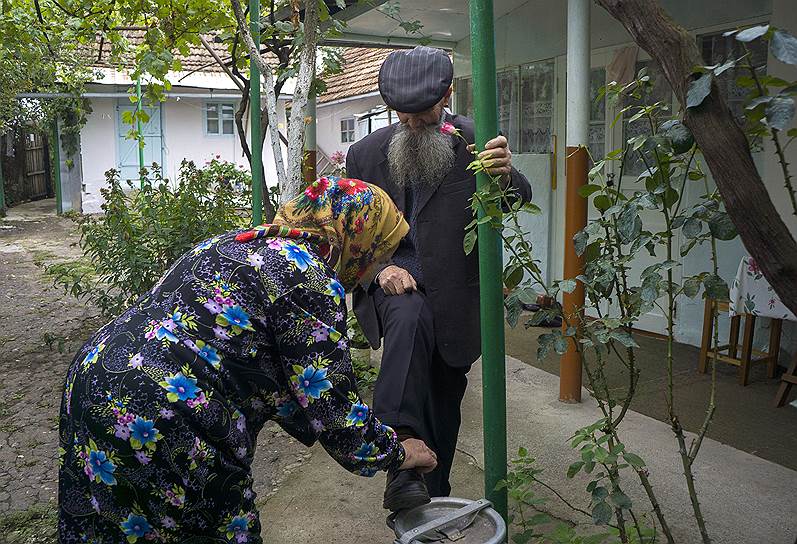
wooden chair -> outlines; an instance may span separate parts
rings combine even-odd
[[[781,377],[781,384],[775,398],[775,407],[780,407],[784,406],[788,398],[792,385],[797,384],[797,355],[796,353],[789,368]]]
[[[713,306],[720,313],[729,311],[729,302],[715,299],[707,298],[705,303],[703,331],[699,363],[699,370],[702,374],[707,372],[709,359],[715,358],[719,361],[734,365],[739,367],[738,381],[740,385],[744,386],[748,385],[750,368],[752,364],[761,363],[768,363],[767,377],[775,378],[781,335],[782,319],[772,319],[768,352],[752,349],[753,335],[755,328],[756,316],[749,314],[744,314],[744,332],[741,347],[741,357],[736,357],[739,350],[739,335],[742,316],[738,315],[731,318],[731,326],[728,343],[712,348],[713,338]],[[753,355],[760,356],[753,360]]]

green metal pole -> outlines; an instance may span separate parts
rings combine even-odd
[[[139,137],[138,144],[138,157],[140,181],[140,186],[142,190],[144,187],[144,177],[141,171],[145,168],[144,159],[144,144],[141,119],[139,115],[137,115],[137,132]],[[142,103],[141,80],[139,76],[136,83],[137,101],[137,112],[142,112]]]
[[[507,489],[495,490],[496,484],[507,476],[506,394],[504,329],[504,312],[502,282],[502,257],[500,235],[487,223],[478,226],[478,241],[480,284],[480,307],[482,352],[485,494],[502,516],[507,519]],[[480,149],[498,133],[495,47],[492,0],[469,0],[476,147]],[[478,184],[480,188],[490,184],[490,178],[484,173],[478,175]],[[479,210],[479,217],[484,216],[484,210]]]
[[[60,215],[63,213],[63,202],[62,193],[61,172],[60,149],[60,142],[58,126],[58,120],[56,119],[52,122],[51,133],[51,141],[53,164],[54,179],[57,214]]]
[[[250,145],[252,158],[251,162],[252,186],[252,221],[254,226],[262,224],[262,207],[263,191],[262,168],[262,139],[260,121],[261,100],[260,96],[261,86],[261,76],[259,68],[254,59],[250,59],[250,121],[251,129]],[[260,45],[260,0],[250,0],[250,28],[255,44]]]

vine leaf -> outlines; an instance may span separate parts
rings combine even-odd
[[[687,94],[687,107],[695,107],[700,105],[708,95],[710,93],[713,76],[713,72],[706,72],[690,84]]]
[[[770,46],[773,54],[777,59],[785,63],[793,65],[797,65],[797,38],[785,31],[781,30],[776,30],[773,35]]]

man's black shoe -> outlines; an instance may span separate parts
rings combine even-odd
[[[408,470],[389,470],[388,472],[383,504],[383,508],[393,512],[412,508],[429,503],[431,499],[422,475],[414,469]]]

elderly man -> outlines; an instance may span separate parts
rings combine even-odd
[[[474,157],[469,147],[459,138],[440,131],[444,122],[452,123],[469,143],[474,141],[473,120],[445,112],[452,92],[453,65],[445,51],[427,47],[390,53],[380,69],[379,88],[386,105],[396,111],[400,122],[372,133],[349,148],[346,175],[376,184],[389,193],[410,224],[410,231],[369,289],[354,291],[354,309],[365,334],[376,349],[384,337],[384,351],[374,399],[375,415],[398,431],[400,438],[422,438],[438,454],[438,468],[424,477],[414,470],[389,472],[383,506],[394,512],[428,502],[431,496],[447,496],[451,491],[449,480],[461,419],[460,406],[467,384],[466,374],[480,353],[478,261],[475,252],[465,255],[463,248],[464,229],[472,218],[468,201],[477,188],[474,175],[465,169]],[[526,178],[511,166],[511,154],[504,136],[488,141],[482,157],[491,157],[491,174],[501,176],[525,202],[531,199],[531,188]]]

